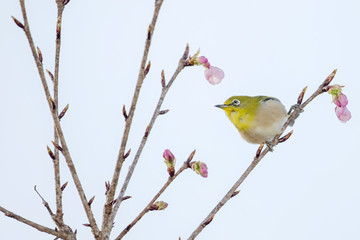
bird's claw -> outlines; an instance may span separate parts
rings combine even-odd
[[[273,146],[274,148],[274,145],[269,141],[265,141],[266,146],[268,147],[270,152],[273,152],[274,150]]]
[[[303,107],[302,109],[301,105],[297,104],[295,104],[291,106],[288,112],[288,115],[290,115],[294,110],[299,109],[300,109],[300,113],[304,112]]]
[[[289,125],[292,126],[294,125],[295,121],[295,120],[300,114],[300,113],[304,112],[303,107],[302,109],[301,105],[297,104],[293,104],[295,105],[292,105],[288,112],[289,117],[290,116],[292,112],[299,109],[299,111],[297,115],[295,116],[293,120],[292,119]]]

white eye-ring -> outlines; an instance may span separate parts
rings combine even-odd
[[[235,98],[232,102],[232,105],[239,106],[240,104],[240,100],[236,99]]]

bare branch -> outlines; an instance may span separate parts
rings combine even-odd
[[[178,66],[169,82],[166,86],[162,88],[162,91],[156,107],[153,113],[152,117],[148,126],[147,127],[146,134],[144,134],[139,147],[132,163],[129,169],[123,185],[121,189],[120,193],[117,198],[117,200],[113,208],[108,224],[112,223],[119,208],[123,198],[126,190],[138,161],[148,138],[148,136],[156,120],[159,115],[159,112],[165,97],[168,91],[177,77],[180,72],[184,69],[185,65],[185,61],[182,57],[179,62]]]
[[[67,184],[62,186],[61,187],[60,168],[59,159],[60,161],[59,151],[63,152],[62,149],[59,145],[59,138],[55,125],[54,127],[54,139],[53,143],[55,147],[54,174],[55,183],[56,203],[57,210],[56,213],[58,220],[63,224],[63,218],[62,197],[62,193],[65,188]],[[57,0],[57,11],[56,34],[55,59],[54,76],[50,75],[50,71],[47,71],[53,81],[53,93],[54,99],[56,106],[59,106],[58,92],[60,64],[60,59],[61,39],[57,36],[60,35],[61,27],[59,30],[57,25],[61,25],[64,6],[59,0]],[[58,108],[56,108],[55,114],[58,115],[59,121],[63,117],[68,109],[69,105],[67,105],[59,115],[58,112]],[[60,148],[56,147],[59,146]]]
[[[51,217],[53,218],[54,215],[48,203],[41,195],[37,190],[36,188],[36,184],[34,187],[34,190],[42,200],[42,203],[48,211]]]
[[[19,221],[36,229],[42,232],[44,232],[60,238],[64,239],[66,238],[66,234],[62,232],[54,230],[36,223],[22,217],[0,206],[0,211],[4,213],[7,217],[13,218]]]
[[[56,130],[57,136],[58,134],[63,149],[62,153],[64,156],[70,171],[79,195],[87,216],[90,223],[92,227],[92,231],[96,239],[99,239],[100,232],[98,228],[92,212],[90,207],[88,206],[86,197],[79,178],[76,171],[74,164],[70,155],[60,123],[58,117],[56,109],[57,107],[51,97],[47,83],[45,78],[43,66],[39,60],[33,40],[29,27],[25,5],[24,0],[19,0],[20,2],[23,17],[24,21],[24,30],[30,46],[40,77],[44,90],[45,95],[47,100],[54,123]]]
[[[211,222],[215,215],[226,203],[233,195],[236,190],[242,183],[265,155],[270,151],[269,146],[259,154],[259,150],[261,151],[262,147],[260,146],[258,151],[257,151],[256,155],[250,165],[241,176],[230,189],[227,193],[215,207],[208,215],[193,232],[187,240],[191,240],[195,239],[198,234]],[[297,116],[302,112],[303,108],[309,104],[313,99],[319,95],[324,92],[324,88],[329,84],[334,77],[336,73],[336,68],[318,88],[304,103],[293,111],[283,126],[280,133],[276,135],[270,143],[272,146],[276,146],[278,144],[280,136],[281,136],[290,123],[294,121]],[[305,91],[303,90],[300,95]]]
[[[123,238],[139,220],[150,210],[152,206],[155,202],[166,189],[179,175],[182,172],[186,169],[189,168],[189,163],[193,157],[195,153],[195,149],[190,155],[188,159],[184,162],[180,169],[177,171],[173,177],[169,177],[167,181],[159,191],[148,204],[130,224],[125,228],[115,240],[119,240]]]
[[[120,148],[114,172],[109,191],[108,192],[103,212],[102,232],[109,236],[112,226],[112,220],[109,219],[110,215],[112,212],[112,205],[111,203],[114,199],[115,192],[117,187],[121,169],[124,161],[124,155],[129,134],[134,114],[140,91],[143,82],[145,77],[145,68],[151,43],[152,36],[154,31],[158,16],[160,10],[163,2],[163,0],[156,1],[154,12],[151,23],[149,27],[143,55],[140,67],[137,81],[131,105],[127,121],[125,126]]]

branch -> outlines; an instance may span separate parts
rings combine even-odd
[[[91,226],[92,232],[97,240],[100,236],[100,232],[98,228],[92,212],[87,200],[85,194],[78,176],[68,148],[65,139],[59,120],[56,109],[58,109],[54,101],[51,97],[47,83],[45,78],[44,71],[42,64],[36,51],[35,47],[29,27],[26,11],[25,7],[24,0],[20,0],[21,9],[24,21],[24,30],[30,46],[40,77],[44,90],[45,95],[47,100],[57,133],[59,137],[62,147],[62,153],[65,158],[73,179],[74,183],[76,187],[85,211]]]
[[[129,114],[126,120],[126,122],[119,152],[113,176],[109,190],[107,194],[107,197],[103,212],[102,232],[106,233],[108,237],[110,233],[112,225],[112,221],[109,220],[112,210],[112,204],[117,186],[120,174],[121,169],[124,161],[124,155],[129,133],[131,127],[134,114],[140,91],[143,82],[145,77],[145,68],[153,34],[157,20],[159,12],[163,2],[163,0],[156,0],[155,3],[155,7],[152,20],[149,26],[146,39],[144,51],[140,67],[137,81],[131,105]]]
[[[151,207],[154,203],[166,189],[175,179],[178,175],[186,169],[190,167],[190,162],[192,159],[195,153],[195,149],[190,155],[187,160],[183,163],[182,167],[177,171],[173,177],[169,177],[169,178],[162,188],[159,191],[153,198],[149,203],[137,217],[125,228],[115,240],[119,240],[123,238],[139,220],[149,211]]]
[[[264,151],[259,150],[250,165],[222,199],[208,215],[201,223],[193,232],[187,240],[192,240],[196,238],[199,233],[212,221],[215,215],[226,203],[233,195],[236,190],[242,183],[256,166],[265,156],[270,150],[268,146]],[[304,94],[306,88],[302,91],[299,97],[298,105],[295,109],[291,114],[288,119],[283,126],[280,133],[274,137],[270,144],[273,146],[277,145],[280,137],[288,126],[294,121],[308,104],[316,97],[322,93],[326,91],[326,86],[328,86],[334,77],[337,70],[335,69],[326,79],[312,95],[301,105],[302,98]]]
[[[53,213],[53,212],[50,207],[48,203],[42,196],[38,191],[36,187],[37,187],[35,184],[34,189],[34,190],[38,195],[41,198],[42,202],[42,203],[47,210],[52,219],[59,229],[62,229],[63,227],[63,223],[60,223],[56,217]]]
[[[53,83],[53,93],[55,105],[59,106],[58,94],[59,72],[60,53],[61,41],[61,30],[62,16],[65,5],[63,4],[63,0],[56,0],[57,6],[57,15],[56,30],[55,65]],[[59,150],[55,146],[54,150],[55,158],[53,162],[54,166],[55,194],[56,192],[56,218],[59,223],[63,225],[64,224],[63,219],[62,197],[61,182],[60,177]],[[54,140],[55,144],[59,145],[59,137],[57,133],[56,127],[54,125]],[[56,108],[56,115],[58,115],[58,108]]]
[[[13,218],[17,220],[38,230],[55,236],[59,238],[66,239],[66,234],[62,232],[54,230],[49,228],[33,222],[18,215],[0,206],[0,211],[4,213],[7,217]]]
[[[147,140],[155,121],[160,114],[164,114],[160,110],[165,97],[169,89],[175,80],[179,73],[183,70],[186,65],[186,60],[188,56],[189,46],[187,45],[184,53],[180,60],[177,68],[170,80],[169,83],[162,88],[162,91],[156,107],[153,114],[149,124],[148,125],[139,147],[132,163],[130,167],[120,193],[117,198],[108,223],[111,227],[114,219],[122,201],[126,190],[131,178],[133,173]]]

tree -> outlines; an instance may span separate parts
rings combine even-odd
[[[51,110],[52,116],[56,126],[58,132],[60,132],[60,141],[54,140],[54,146],[49,145],[49,153],[52,159],[53,157],[56,163],[58,158],[57,155],[59,149],[65,158],[68,166],[69,166],[71,174],[74,179],[74,184],[77,188],[82,202],[82,207],[84,207],[86,211],[87,219],[90,223],[92,230],[96,238],[103,239],[103,235],[99,226],[96,230],[95,223],[95,219],[92,215],[91,209],[93,205],[91,199],[94,200],[94,199],[88,196],[86,199],[85,193],[80,186],[80,178],[78,180],[75,174],[75,168],[72,167],[72,158],[68,153],[67,146],[60,127],[58,117],[64,109],[67,109],[66,104],[63,104],[65,108],[59,106],[63,103],[57,101],[57,97],[54,96],[57,95],[50,92],[46,92],[46,84],[51,84],[51,81],[45,79],[45,70],[43,66],[45,59],[46,59],[41,46],[38,48],[30,42],[31,48],[36,61],[38,69],[40,73],[42,82],[45,90],[49,106]],[[129,148],[126,148],[124,142],[126,143],[132,120],[133,115],[135,112],[135,108],[137,101],[139,91],[136,89],[132,102],[127,105],[131,107],[123,107],[121,112],[118,106],[115,111],[122,113],[126,120],[126,123],[124,127],[123,143],[121,146],[118,156],[118,162],[117,166],[121,166],[123,160],[130,156],[135,156],[135,164],[129,164],[135,167],[138,158],[136,156],[140,156],[139,154],[141,153],[143,144],[148,140],[148,135],[152,129],[153,123],[158,115],[166,113],[166,109],[161,108],[161,104],[164,97],[172,83],[175,79],[180,71],[184,68],[191,65],[198,64],[196,60],[198,56],[194,52],[190,53],[187,47],[184,53],[179,54],[180,62],[173,75],[165,76],[164,72],[158,73],[158,85],[160,89],[162,89],[158,106],[155,110],[153,116],[150,121],[146,126],[150,126],[151,127],[146,127],[141,131],[139,126],[136,131],[143,132],[140,135],[142,139],[139,150],[136,151],[132,150],[133,154],[130,154]],[[147,31],[144,55],[143,59],[142,59],[136,88],[140,89],[145,76],[149,73],[150,67],[151,65],[147,57],[148,52],[147,50],[150,45],[153,35],[155,28],[155,20],[157,16],[159,9],[163,1],[157,1],[155,7],[154,17]],[[61,213],[57,215],[52,215],[55,223],[60,231],[55,232],[54,230],[50,231],[49,228],[47,231],[59,237],[67,238],[71,239],[76,237],[74,229],[70,230],[67,228],[67,224],[62,226],[61,211],[58,212],[59,208],[60,196],[62,192],[61,189],[64,185],[61,181],[57,181],[56,187],[58,196],[57,207],[56,213]],[[63,37],[63,26],[61,18],[61,13],[64,6],[67,2],[58,1],[57,3],[59,11],[59,14],[56,25],[56,48],[58,52],[60,48],[60,41]],[[119,197],[117,202],[113,202],[113,198],[111,197],[106,200],[108,205],[116,206],[120,204],[124,198],[127,198],[125,193],[120,193]],[[27,28],[29,25],[26,20],[22,21],[16,19],[15,21],[19,27],[25,29],[28,39],[30,39],[29,32]],[[117,174],[115,174],[114,180],[106,183],[106,189],[108,196],[114,194],[108,194],[115,191],[111,190],[115,183],[117,183]],[[83,118],[90,118],[93,116],[98,114],[99,108],[100,107],[90,106],[91,111],[89,111],[86,115],[82,115]],[[55,83],[54,86],[56,86],[58,76],[57,75],[59,68],[57,63],[55,63],[55,71],[53,72],[49,70],[50,74],[49,73],[50,79],[52,75]],[[150,202],[145,212],[149,209],[155,208],[157,207],[152,207],[157,199]],[[318,94],[327,86],[328,82],[325,84],[320,86],[316,94]],[[193,154],[191,154],[192,148],[191,151],[188,151],[187,155],[184,159],[185,162],[189,155],[190,155],[189,160],[192,161]],[[227,195],[227,200],[232,195],[237,186],[235,186]],[[204,226],[210,222],[211,217],[204,218]],[[7,215],[11,217],[16,217],[12,214],[2,208]],[[293,119],[301,110],[300,108],[293,113]],[[262,156],[268,152],[266,148],[263,153],[258,153],[257,156]],[[330,80],[334,77],[335,71],[326,79]],[[46,201],[47,198],[42,196],[41,190],[37,189],[39,190],[39,195]],[[88,152],[92,147],[90,146],[85,146]],[[50,213],[56,211],[50,211],[51,208],[45,205]],[[137,109],[139,109],[145,105],[145,103],[142,105],[140,104]],[[131,170],[128,176],[131,176],[133,170]],[[96,225],[102,225],[100,220]],[[126,189],[128,184],[125,184],[123,188]],[[60,58],[56,57],[56,62],[58,62]],[[195,100],[200,102],[202,100],[197,98]],[[67,117],[69,113],[65,115],[65,119]],[[161,158],[161,154],[156,158]],[[154,155],[150,155],[151,157],[155,157]],[[168,181],[172,181],[171,177]],[[89,223],[85,223],[87,227]],[[209,100],[209,97],[204,98]],[[136,146],[136,143],[131,144]],[[91,137],[91,133],[90,136],[84,136],[87,137]],[[171,61],[170,59],[165,62]],[[25,11],[23,7],[23,13]],[[277,139],[273,140],[277,142]],[[259,160],[261,158],[255,158]],[[179,164],[179,158],[178,160],[178,166]],[[126,183],[129,181],[124,181]],[[180,195],[179,197],[184,197]],[[98,199],[96,197],[95,201]],[[23,4],[23,1],[20,2]],[[131,166],[130,169],[133,169]],[[106,176],[109,178],[109,175]],[[152,175],[150,172],[150,176]],[[151,82],[154,83],[155,81]],[[152,177],[145,177],[148,178]]]

